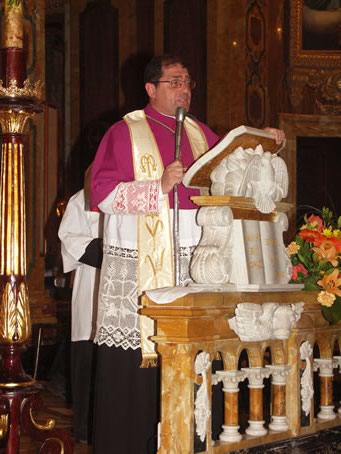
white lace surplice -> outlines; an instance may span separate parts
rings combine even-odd
[[[139,316],[138,312],[139,306],[137,283],[138,257],[138,236],[137,217],[134,211],[139,212],[141,207],[150,206],[150,202],[141,204],[132,203],[138,189],[147,199],[152,198],[154,192],[147,188],[147,182],[121,184],[118,188],[123,187],[120,191],[116,188],[100,205],[101,210],[105,213],[104,228],[104,252],[101,275],[98,304],[97,330],[94,342],[101,344],[135,350],[141,347]],[[179,210],[179,218],[180,246],[179,250],[180,262],[180,285],[185,285],[192,282],[189,276],[189,263],[194,249],[199,240],[201,233],[201,229],[195,222],[196,210]],[[173,225],[173,209],[170,213],[171,225]],[[159,194],[159,204],[165,196]],[[134,193],[127,191],[128,185]],[[149,182],[155,188],[155,182]]]
[[[138,265],[137,254],[137,250],[125,249],[112,246],[105,246],[102,269],[101,283],[99,291],[99,309],[97,323],[97,332],[95,340],[99,345],[104,344],[108,346],[122,347],[124,350],[131,349],[135,350],[140,347],[140,327],[138,310],[137,281],[137,269]],[[180,282],[182,286],[192,282],[188,273],[190,260],[194,247],[180,247],[180,267],[181,271]]]

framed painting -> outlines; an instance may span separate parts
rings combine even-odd
[[[340,67],[341,51],[341,0],[290,0],[290,60],[291,66],[296,66],[314,68],[331,68]]]

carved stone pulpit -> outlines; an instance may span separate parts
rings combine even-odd
[[[242,126],[228,133],[216,146],[206,153],[192,165],[185,175],[183,182],[185,186],[210,190],[210,196],[198,196],[191,199],[200,207],[196,221],[203,229],[202,237],[194,253],[190,273],[194,281],[199,284],[212,284],[235,285],[235,291],[276,289],[293,289],[292,284],[288,285],[291,275],[291,263],[283,242],[283,233],[288,227],[287,212],[294,206],[281,201],[288,193],[288,174],[285,162],[278,154],[283,146],[278,145],[270,132]]]
[[[161,414],[159,454],[181,453],[223,454],[314,433],[339,424],[333,405],[333,369],[340,364],[339,356],[333,356],[333,345],[340,336],[340,325],[329,325],[323,316],[316,292],[300,291],[304,286],[290,283],[291,265],[283,241],[283,233],[288,227],[287,214],[293,206],[282,201],[288,190],[288,175],[285,163],[279,156],[281,149],[269,132],[241,126],[228,134],[212,149],[207,152],[188,169],[183,181],[186,186],[209,190],[211,195],[196,196],[193,200],[199,207],[197,222],[202,228],[202,237],[194,252],[189,272],[195,284],[146,291],[143,297],[141,313],[155,320],[156,330],[153,337],[161,364]],[[315,418],[313,368],[319,371],[320,411]],[[271,380],[271,404],[266,403],[266,378]],[[212,402],[218,397],[223,401],[224,413]],[[321,358],[313,358],[314,344],[319,347]],[[240,404],[239,391],[243,392],[242,399],[249,402],[248,408]],[[211,367],[214,359],[222,359],[221,364]],[[221,432],[213,424],[222,421]],[[267,406],[270,418],[264,413]]]

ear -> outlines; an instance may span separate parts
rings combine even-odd
[[[156,86],[152,83],[148,82],[145,84],[145,88],[147,93],[149,97],[149,98],[154,99],[156,95]]]

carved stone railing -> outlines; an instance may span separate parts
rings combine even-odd
[[[332,385],[334,380],[333,369],[341,367],[341,356],[332,356],[337,341],[341,346],[341,325],[330,326],[323,317],[314,292],[284,292],[242,293],[218,291],[198,293],[196,288],[196,293],[190,293],[167,304],[157,304],[144,294],[142,313],[156,320],[156,336],[152,339],[156,342],[161,361],[161,432],[159,454],[224,453],[307,434],[341,424],[339,404],[333,407]],[[304,303],[303,309],[291,330],[289,338],[279,339],[274,336],[264,340],[242,341],[227,321],[235,316],[236,307],[243,303],[277,303],[282,308],[293,304]],[[212,388],[222,382],[222,401],[224,405],[224,420],[218,440],[212,441]],[[242,410],[238,406],[238,396],[241,392],[240,387],[244,381],[243,393],[248,393],[249,405],[248,414],[242,418],[248,421],[247,430],[239,430]],[[264,378],[270,379],[272,400],[269,421],[265,422],[263,414]],[[319,408],[314,410],[314,368],[318,373],[320,396]],[[223,360],[223,369],[212,373],[211,362],[218,357]],[[239,362],[243,350],[247,353],[249,367],[240,367]],[[319,351],[319,358],[314,358],[313,351]]]

